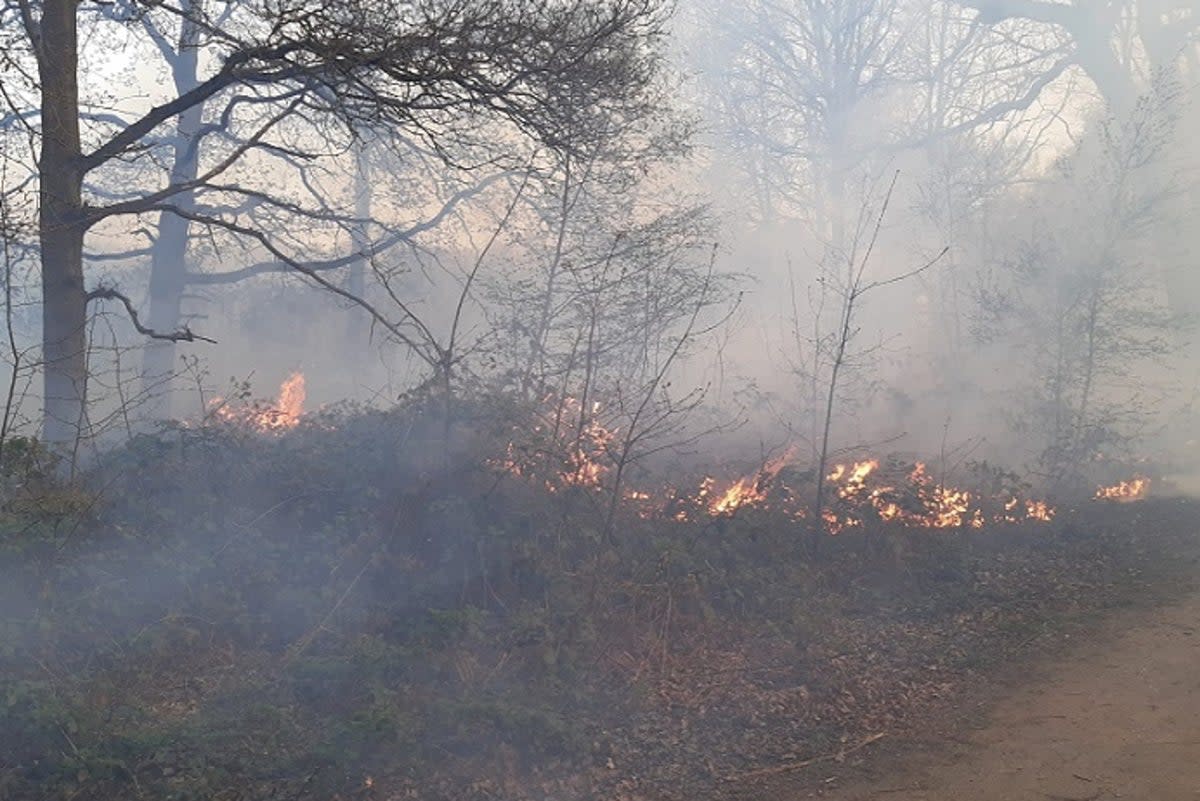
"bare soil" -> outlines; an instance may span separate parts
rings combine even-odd
[[[1163,801],[1200,800],[1200,594],[1179,603],[1148,610],[1131,611],[1109,620],[1079,643],[1064,649],[1046,666],[999,692],[965,737],[931,736],[920,745],[879,742],[875,758],[867,757],[868,777],[836,787],[831,776],[824,791],[803,790],[782,798],[819,797],[832,801],[883,799],[890,801],[1098,801],[1117,798]]]

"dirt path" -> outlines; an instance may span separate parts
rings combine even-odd
[[[1176,605],[1121,617],[1108,624],[1101,635],[1076,648],[1025,685],[1000,698],[981,727],[959,741],[930,752],[883,759],[872,781],[845,787],[820,796],[835,801],[882,799],[889,801],[1096,801],[1121,798],[1149,801],[1200,800],[1200,595]]]

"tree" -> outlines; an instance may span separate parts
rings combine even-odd
[[[796,372],[811,389],[813,424],[811,439],[815,469],[814,479],[815,487],[810,517],[813,548],[818,548],[826,526],[826,471],[830,462],[833,428],[839,396],[845,379],[844,371],[869,354],[856,346],[860,331],[858,319],[867,296],[880,289],[914,278],[934,266],[947,253],[948,247],[919,268],[886,279],[869,280],[866,273],[879,240],[879,235],[895,190],[898,173],[893,177],[876,213],[865,203],[841,264],[824,267],[819,279],[818,306],[815,310],[814,335],[811,341],[804,343],[799,331],[799,314],[795,312],[793,320],[797,350],[812,352],[807,365]],[[821,313],[828,302],[832,302],[836,323],[826,331],[822,329]]]
[[[1200,25],[1196,4],[1187,0],[1126,0],[1119,2],[1104,0],[1074,0],[1070,2],[1046,2],[1042,0],[959,0],[961,5],[978,11],[978,21],[989,26],[1007,26],[1017,19],[1054,28],[1066,35],[1070,43],[1071,60],[1086,73],[1114,114],[1129,114],[1151,80],[1165,72],[1175,75],[1185,60],[1195,61],[1193,39]]]
[[[709,105],[718,151],[745,173],[745,197],[758,223],[789,216],[803,217],[821,240],[845,249],[856,212],[849,183],[857,174],[879,174],[886,163],[897,156],[982,131],[994,142],[1009,140],[1005,127],[1024,132],[1019,120],[1071,63],[1062,50],[1060,38],[1035,26],[1012,26],[1001,32],[976,23],[958,6],[938,0],[904,4],[895,0],[806,0],[796,3],[757,0],[732,13],[723,4],[699,3],[703,24],[720,32],[701,66],[705,87],[717,100]]]
[[[721,31],[704,71],[718,101],[715,107],[724,146],[749,168],[756,216],[761,220],[811,207],[810,223],[823,239],[845,248],[847,232],[846,189],[852,173],[869,154],[874,131],[858,124],[867,103],[881,98],[906,77],[907,65],[897,56],[904,44],[904,25],[898,0],[802,0],[795,2],[756,0],[731,15],[725,4],[704,4],[707,25]]]
[[[241,183],[258,159],[281,154],[299,162],[313,156],[295,131],[352,133],[367,124],[404,130],[450,164],[456,145],[492,145],[492,163],[531,142],[552,150],[585,152],[609,134],[611,120],[635,118],[648,112],[659,59],[657,48],[665,13],[657,0],[427,0],[339,1],[277,0],[240,3],[220,26],[191,3],[80,3],[75,0],[6,0],[6,17],[18,16],[28,54],[37,68],[27,76],[41,106],[35,121],[18,108],[38,141],[39,231],[43,303],[44,437],[54,446],[70,442],[83,428],[86,399],[87,304],[115,294],[87,289],[83,270],[85,236],[102,222],[132,215],[163,214],[226,233],[275,265],[304,268],[298,245],[261,223],[266,210],[328,224],[337,224],[339,215],[304,208],[272,190],[270,174],[257,186]],[[131,121],[103,119],[83,129],[87,115],[80,96],[80,20],[86,13],[131,35],[147,13],[173,15],[181,21],[180,42],[203,41],[206,72],[195,85],[137,113]],[[198,108],[222,100],[221,118],[203,123],[192,141],[221,141],[221,155],[190,176],[186,151],[172,177],[154,189],[108,200],[88,190],[88,178],[153,155],[158,134],[173,123],[178,131],[200,119]],[[188,209],[188,194],[202,191],[240,201],[208,209]],[[177,342],[196,339],[191,330],[160,331],[143,327],[148,335]]]
[[[1007,262],[978,288],[977,334],[986,342],[1001,343],[1026,357],[1030,370],[1028,382],[1017,382],[1014,425],[1035,442],[1034,464],[1052,486],[1070,486],[1083,478],[1087,463],[1103,454],[1126,450],[1153,414],[1155,397],[1165,388],[1156,370],[1173,351],[1181,321],[1169,314],[1145,255],[1159,233],[1157,226],[1179,185],[1161,169],[1176,123],[1178,95],[1162,86],[1156,94],[1143,98],[1127,115],[1103,119],[1042,188],[1034,225],[1002,259]]]
[[[1035,25],[1061,38],[1067,62],[1082,71],[1095,87],[1103,107],[1092,115],[1098,119],[1111,118],[1121,120],[1139,113],[1138,105],[1165,85],[1191,87],[1193,105],[1196,99],[1194,78],[1200,59],[1197,37],[1200,33],[1200,6],[1193,0],[1072,0],[1066,3],[1043,0],[957,0],[961,6],[977,11],[977,21],[1003,33],[1016,25]],[[1177,234],[1150,242],[1156,256],[1161,281],[1166,285],[1173,311],[1181,320],[1200,313],[1200,288],[1186,254],[1171,246],[1184,238]],[[1173,213],[1177,216],[1191,215],[1200,202],[1195,183],[1181,192]],[[1175,145],[1178,153],[1188,153],[1193,130],[1185,126],[1179,128]],[[1175,170],[1180,173],[1185,165],[1176,163]],[[1195,168],[1194,160],[1186,167]]]
[[[158,215],[156,234],[150,247],[147,326],[156,331],[170,331],[179,328],[189,265],[188,254],[190,220],[165,208]],[[180,0],[177,38],[174,43],[156,27],[153,14],[140,14],[137,23],[166,62],[176,97],[184,97],[201,83],[199,64],[204,27],[221,29],[236,7],[237,3],[226,3],[223,14],[208,21],[203,0]],[[185,187],[173,197],[173,204],[188,212],[196,212],[196,182],[199,176],[202,138],[201,129],[208,101],[200,101],[181,111],[176,118],[174,131],[163,144],[169,151],[169,184]],[[165,380],[175,369],[177,339],[159,338],[148,342],[144,352],[142,373],[144,391],[153,394],[155,384]],[[170,394],[166,391],[159,411],[169,411]]]

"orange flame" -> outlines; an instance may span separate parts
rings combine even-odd
[[[276,405],[277,414],[273,419],[274,426],[278,428],[293,428],[298,424],[303,413],[306,396],[306,383],[305,376],[300,372],[295,372],[285,380],[281,386]]]
[[[582,402],[573,397],[558,398],[552,395],[543,399],[542,421],[532,427],[532,432],[541,444],[519,455],[516,443],[509,441],[504,459],[492,460],[492,464],[515,476],[540,478],[548,492],[555,493],[565,487],[601,489],[611,469],[610,448],[618,433],[618,429],[606,427],[599,418],[602,408],[601,403],[593,402],[585,409]]]
[[[719,497],[709,504],[710,513],[714,515],[729,514],[742,507],[760,504],[766,501],[769,487],[771,483],[785,467],[793,461],[797,451],[797,447],[791,447],[781,455],[768,461],[754,474],[740,478]],[[710,487],[705,487],[701,490],[707,495]]]
[[[838,488],[837,493],[840,498],[847,499],[857,497],[865,488],[868,477],[879,468],[879,462],[874,459],[856,463],[851,466],[837,465],[827,478],[830,482],[835,483],[845,479],[842,485]]]
[[[1137,476],[1132,479],[1110,486],[1097,488],[1094,498],[1098,500],[1114,501],[1121,503],[1128,503],[1143,500],[1148,494],[1150,486],[1150,480],[1141,476]]]
[[[867,482],[879,467],[879,461],[872,459],[849,466],[838,464],[826,478],[837,485],[835,494],[843,511],[841,516],[833,510],[825,510],[822,515],[832,533],[860,526],[864,523],[863,511],[871,508],[882,522],[893,522],[904,526],[939,529],[983,528],[989,519],[975,493],[933,481],[923,463],[916,463],[907,476],[907,487],[904,491],[892,486],[879,486],[868,489]],[[1003,512],[991,518],[994,522],[1016,524],[1023,520],[1050,522],[1056,512],[1047,502],[1039,500],[1024,500],[1014,497],[1003,504]],[[906,503],[901,500],[906,496],[912,499]]]
[[[1048,522],[1052,521],[1055,515],[1055,509],[1051,507],[1044,501],[1026,501],[1026,519],[1044,522]]]
[[[981,515],[977,509],[972,514],[972,496],[970,492],[939,484],[935,485],[927,473],[924,463],[916,463],[909,479],[918,488],[918,492],[926,511],[920,523],[933,528],[956,528],[968,525],[974,528],[980,528],[983,524]]]
[[[986,496],[933,479],[924,463],[915,463],[905,476],[881,481],[881,461],[873,457],[831,467],[823,479],[832,484],[829,506],[818,513],[831,533],[862,527],[872,520],[911,528],[950,529],[981,529],[989,524],[1050,523],[1057,512],[1047,501],[1014,496]],[[603,491],[612,470],[610,455],[619,430],[600,423],[601,405],[552,396],[545,399],[544,419],[530,429],[536,438],[553,431],[546,446],[529,448],[522,459],[511,441],[504,458],[490,462],[511,474],[532,479],[553,494],[568,486]],[[804,498],[805,490],[792,487],[780,475],[796,458],[800,447],[793,445],[780,455],[768,460],[757,470],[725,484],[709,474],[692,493],[666,487],[654,492],[638,487],[621,487],[621,497],[642,519],[664,519],[684,523],[729,516],[744,508],[771,508],[799,522],[812,514]],[[1140,479],[1127,490],[1101,491],[1096,497],[1139,496],[1145,493],[1145,479]]]
[[[579,431],[570,445],[566,459],[556,477],[557,483],[562,485],[589,488],[600,488],[610,470],[610,465],[603,460],[618,432],[603,425],[599,419],[602,405],[594,401],[586,411],[578,398],[566,397],[555,412],[560,419],[569,411],[580,422]]]
[[[300,372],[294,372],[282,383],[277,400],[273,406],[267,407],[256,406],[235,408],[227,405],[222,397],[214,398],[210,405],[212,415],[222,421],[246,426],[263,433],[281,432],[295,428],[299,423],[303,415],[306,396],[305,376]]]

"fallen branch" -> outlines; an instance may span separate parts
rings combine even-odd
[[[831,761],[840,761],[848,755],[852,754],[886,737],[886,732],[880,732],[871,735],[853,745],[836,752],[796,762],[791,762],[781,765],[758,769],[740,774],[733,774],[725,777],[723,781],[732,782],[783,774],[803,769],[816,764]]]

